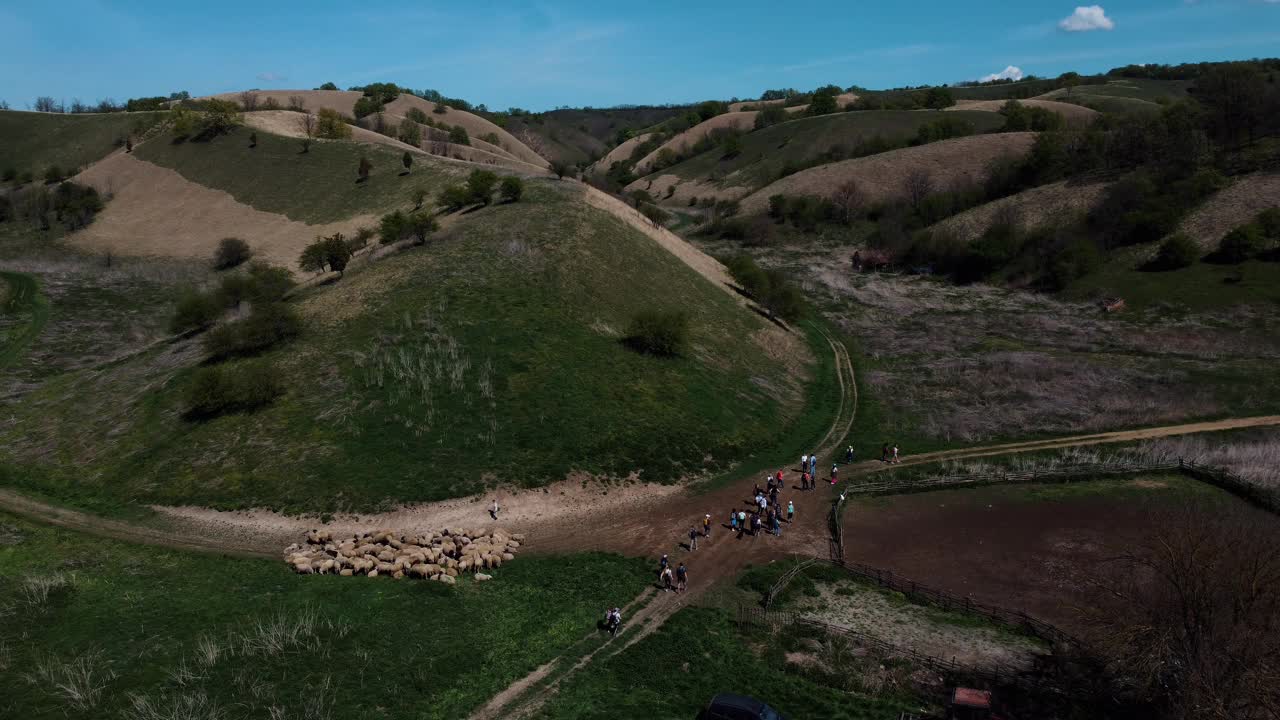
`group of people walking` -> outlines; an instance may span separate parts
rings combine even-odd
[[[665,592],[683,592],[687,589],[688,577],[688,571],[686,565],[681,561],[673,571],[667,554],[663,554],[660,561],[659,583]]]

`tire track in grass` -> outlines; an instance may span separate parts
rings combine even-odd
[[[0,311],[4,314],[31,313],[31,319],[26,326],[15,333],[0,351],[0,370],[17,362],[22,356],[27,348],[40,333],[48,322],[50,312],[48,300],[40,294],[37,280],[32,275],[9,271],[0,271],[0,277],[9,287],[9,293]]]

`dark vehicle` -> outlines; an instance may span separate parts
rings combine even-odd
[[[763,702],[745,696],[727,693],[722,693],[715,696],[708,705],[701,716],[702,720],[787,720],[784,716]]]

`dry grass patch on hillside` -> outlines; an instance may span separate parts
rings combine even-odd
[[[1073,126],[1087,125],[1095,120],[1101,114],[1094,110],[1078,105],[1049,100],[1033,99],[1026,99],[1017,101],[1027,107],[1037,107],[1060,114],[1068,125]],[[977,110],[993,112],[999,112],[1008,100],[966,100],[962,99],[952,106],[945,109],[949,111],[964,110]]]
[[[401,93],[396,99],[385,106],[385,112],[403,116],[410,108],[419,108],[438,121],[465,128],[472,137],[479,137],[491,133],[499,136],[500,144],[520,160],[541,167],[549,167],[549,163],[535,152],[495,124],[473,113],[451,108],[440,114],[434,113],[436,104],[418,97]],[[300,99],[305,109],[313,111],[323,108],[333,109],[349,117],[354,117],[355,103],[364,95],[359,91],[274,90],[270,91],[252,91],[260,104],[271,98],[281,107],[289,107],[294,98]],[[242,92],[216,94],[212,97],[241,103]]]
[[[241,203],[227,193],[190,182],[175,171],[137,159],[134,155],[117,154],[93,166],[75,178],[113,197],[91,226],[70,236],[72,244],[88,250],[126,255],[210,259],[222,237],[246,238],[257,257],[293,270],[302,249],[317,236],[340,232],[348,234],[377,220],[371,216],[361,216],[333,223],[313,225],[291,220],[283,215],[260,211]]]
[[[906,196],[905,184],[908,177],[919,171],[927,172],[938,191],[982,182],[992,161],[1005,156],[1021,157],[1031,148],[1036,134],[1028,132],[963,137],[814,167],[783,178],[750,195],[742,203],[743,212],[762,212],[768,208],[768,198],[775,194],[829,197],[841,186],[851,180],[857,182],[868,203],[898,199]]]
[[[1013,220],[1020,228],[1029,229],[1051,222],[1061,222],[1074,216],[1086,213],[1099,203],[1110,184],[1106,182],[1078,183],[1063,181],[1028,190],[975,207],[935,224],[930,230],[949,232],[962,242],[971,242],[986,232],[994,222]]]
[[[1212,196],[1181,223],[1179,229],[1207,250],[1216,248],[1222,237],[1235,228],[1253,221],[1256,215],[1267,208],[1280,207],[1280,173],[1255,173],[1237,178],[1230,186]]]

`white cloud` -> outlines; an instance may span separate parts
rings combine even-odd
[[[1009,65],[1002,72],[987,75],[980,78],[978,82],[988,82],[996,80],[1012,80],[1016,81],[1021,80],[1024,76],[1023,71],[1017,66]]]
[[[1098,5],[1076,7],[1071,15],[1059,22],[1058,27],[1062,30],[1068,32],[1082,32],[1098,30],[1112,30],[1115,26],[1114,22],[1106,15],[1104,9]]]
[[[281,82],[285,81],[289,78],[279,73],[273,72],[263,72],[257,74],[256,77],[259,81],[270,83]]]

